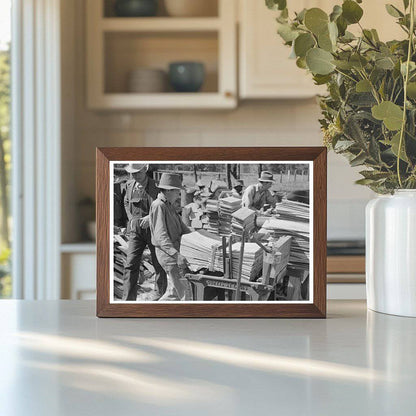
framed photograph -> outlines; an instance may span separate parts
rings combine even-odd
[[[324,147],[146,148],[97,148],[97,317],[291,317],[322,318],[326,317],[326,203],[327,151]]]

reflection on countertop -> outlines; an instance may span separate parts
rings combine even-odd
[[[96,319],[95,303],[86,301],[1,301],[0,386],[0,414],[11,416],[24,414],[39,415],[120,414],[195,415],[244,415],[277,410],[284,415],[390,415],[397,414],[414,415],[414,386],[416,379],[416,320],[380,314],[367,310],[364,301],[329,301],[327,320],[290,319]]]

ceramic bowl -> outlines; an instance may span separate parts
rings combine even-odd
[[[203,63],[197,62],[187,62],[174,62],[169,65],[169,80],[172,87],[176,92],[196,92],[200,90],[204,82],[205,78],[205,68]]]
[[[116,16],[123,17],[148,17],[157,15],[158,4],[158,0],[117,0],[115,4],[115,12]]]

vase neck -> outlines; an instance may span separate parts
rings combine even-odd
[[[394,195],[401,196],[416,197],[416,189],[396,189]]]

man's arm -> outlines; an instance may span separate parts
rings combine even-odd
[[[247,208],[254,209],[252,206],[253,202],[253,198],[255,191],[254,187],[249,186],[244,192],[242,198],[242,206]]]
[[[266,198],[268,204],[269,204],[273,207],[274,207],[277,201],[277,200],[272,194],[270,191],[271,190],[268,190]]]
[[[173,244],[167,232],[166,218],[165,213],[165,207],[160,204],[152,204],[150,211],[150,223],[152,236],[155,244],[153,244],[161,249],[170,256],[175,257],[178,253]]]

